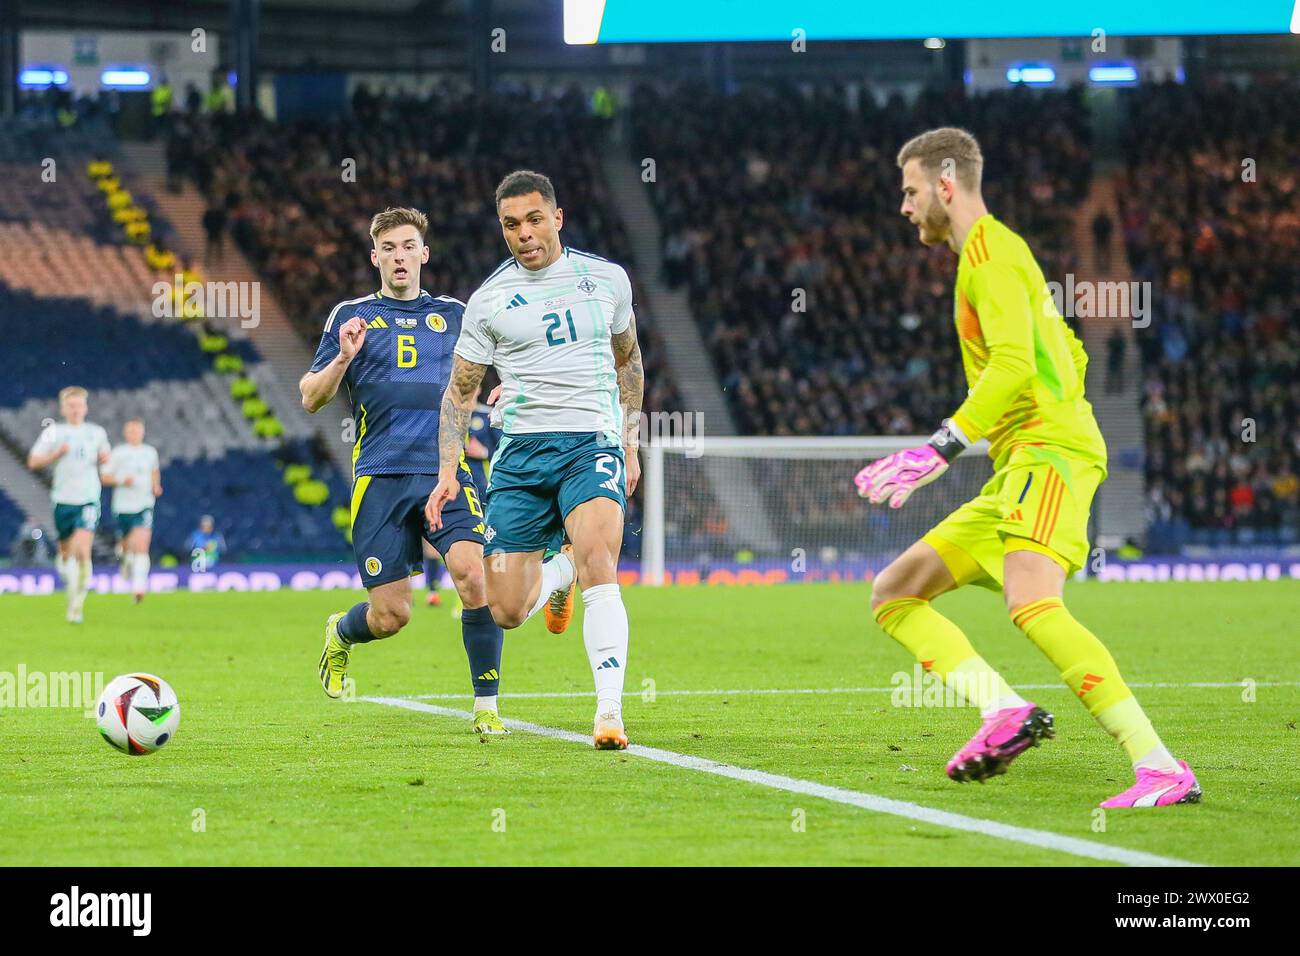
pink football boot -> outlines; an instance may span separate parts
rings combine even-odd
[[[1012,760],[1031,746],[1038,746],[1040,739],[1054,737],[1053,716],[1032,702],[1023,706],[1004,709],[985,719],[979,731],[948,763],[946,771],[950,778],[957,782],[980,781],[1005,773]]]
[[[1100,804],[1101,808],[1146,808],[1199,802],[1203,794],[1195,776],[1185,761],[1178,760],[1180,771],[1164,771],[1142,768],[1136,770],[1137,781],[1132,787]]]

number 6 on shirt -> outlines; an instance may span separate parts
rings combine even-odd
[[[416,366],[418,354],[415,345],[415,335],[398,335],[396,340],[397,346],[397,368],[412,368]]]

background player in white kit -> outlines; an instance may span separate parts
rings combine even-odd
[[[100,515],[101,485],[99,467],[109,459],[110,445],[106,431],[100,426],[86,421],[88,410],[88,392],[83,388],[71,385],[59,392],[60,412],[65,422],[51,424],[43,430],[28,456],[28,467],[36,471],[54,465],[51,492],[59,553],[58,568],[68,594],[67,620],[82,624],[85,598],[89,588],[92,570],[91,547]]]
[[[147,589],[150,566],[149,554],[153,524],[153,509],[157,498],[162,492],[159,457],[155,447],[144,443],[145,428],[142,419],[130,419],[123,426],[124,443],[113,448],[107,464],[101,471],[102,482],[113,487],[111,509],[122,549],[120,571],[122,577],[130,581],[136,603],[140,603]]]
[[[496,190],[496,208],[511,255],[468,300],[441,411],[439,483],[430,496],[425,513],[434,529],[440,525],[442,507],[459,493],[457,474],[479,386],[488,366],[495,365],[502,381],[500,408],[503,436],[491,463],[487,499],[485,561],[487,596],[494,620],[504,628],[518,627],[551,600],[567,603],[575,574],[584,600],[584,642],[595,681],[597,704],[593,743],[599,749],[627,748],[621,705],[628,644],[628,621],[616,578],[626,500],[639,478],[637,443],[644,378],[633,313],[630,281],[621,266],[562,245],[559,235],[564,217],[547,176],[522,169],[506,176]],[[574,558],[562,552],[543,564],[546,548],[557,544],[561,531],[568,531]]]

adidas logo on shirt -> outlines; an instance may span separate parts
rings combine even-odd
[[[529,304],[527,302],[521,294],[516,293],[514,297],[511,299],[506,308],[508,310],[518,306]]]

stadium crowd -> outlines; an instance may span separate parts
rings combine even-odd
[[[1137,89],[1129,94],[1128,165],[1121,190],[1122,228],[1136,279],[1153,283],[1154,317],[1149,329],[1135,331],[1143,368],[1142,408],[1146,431],[1146,476],[1152,520],[1148,548],[1172,551],[1186,545],[1294,543],[1300,521],[1300,359],[1300,183],[1300,122],[1293,108],[1300,89],[1294,82],[1255,83],[1248,91],[1229,84],[1167,85]]]
[[[428,215],[431,256],[420,277],[423,289],[466,299],[508,254],[493,209],[492,194],[501,176],[518,167],[536,168],[550,175],[567,214],[563,234],[567,244],[625,264],[630,262],[629,237],[608,195],[598,153],[607,120],[594,114],[576,89],[554,96],[497,93],[479,96],[462,89],[439,90],[420,97],[372,93],[362,86],[354,96],[350,116],[279,124],[257,117],[190,114],[176,119],[168,155],[173,174],[192,177],[211,203],[209,228],[225,228],[269,280],[306,338],[315,343],[331,307],[376,285],[367,253],[370,216],[390,205],[414,205]],[[681,408],[661,357],[652,319],[638,296],[638,324],[646,370],[646,409]],[[531,97],[529,109],[520,108],[523,97]]]
[[[742,434],[922,434],[958,403],[965,391],[950,320],[952,264],[946,250],[923,251],[899,210],[896,148],[920,129],[947,123],[972,129],[985,150],[985,194],[994,213],[1028,237],[1050,281],[1075,269],[1072,220],[1092,176],[1088,113],[1080,91],[924,92],[911,104],[896,96],[882,102],[842,84],[808,90],[758,86],[727,95],[683,83],[636,90],[628,119],[633,153],[657,162],[651,194],[663,227],[666,282],[685,287]],[[1170,85],[1129,91],[1125,129],[1128,157],[1118,223],[1137,279],[1154,283],[1155,321],[1135,336],[1141,360],[1152,550],[1194,544],[1293,541],[1300,512],[1300,446],[1284,426],[1300,412],[1300,330],[1286,319],[1300,313],[1300,286],[1293,267],[1300,249],[1300,134],[1286,107],[1297,93],[1293,85],[1261,86],[1246,98],[1237,89]],[[177,174],[193,176],[212,203],[210,231],[227,230],[270,279],[309,340],[334,302],[374,282],[362,245],[371,213],[393,202],[415,204],[429,213],[431,257],[422,285],[465,298],[504,256],[489,198],[500,173],[521,165],[550,171],[569,214],[565,236],[572,245],[628,262],[628,235],[608,195],[598,159],[609,123],[576,94],[376,95],[360,90],[348,118],[296,123],[191,114],[174,121],[169,157]],[[647,368],[647,409],[681,408],[644,306],[640,323]],[[1107,358],[1111,388],[1122,379],[1123,355]]]
[[[915,434],[929,429],[956,406],[965,392],[951,320],[952,254],[919,247],[915,229],[897,212],[901,200],[895,154],[905,140],[925,128],[945,124],[964,126],[979,135],[985,154],[985,193],[996,216],[1028,234],[1050,277],[1072,267],[1066,241],[1072,205],[1088,187],[1090,154],[1084,105],[1078,93],[1038,93],[1022,89],[975,96],[946,90],[923,94],[910,105],[897,95],[882,103],[839,85],[809,91],[772,85],[725,96],[689,84],[669,90],[639,89],[633,103],[634,150],[657,161],[657,181],[651,192],[663,225],[667,282],[686,286],[741,432],[759,434]],[[1040,134],[1028,140],[1017,134],[1029,126]]]

